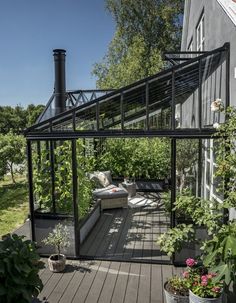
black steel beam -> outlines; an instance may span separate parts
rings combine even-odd
[[[35,231],[35,227],[34,208],[34,200],[33,179],[32,154],[31,141],[27,140],[27,151],[28,169],[28,174],[29,192],[29,205],[30,211],[31,229],[31,237],[32,241],[36,241]]]
[[[90,131],[62,131],[54,133],[48,133],[44,132],[35,134],[36,133],[28,133],[26,137],[27,139],[32,140],[68,140],[87,137],[88,138],[111,137],[109,138],[120,137],[161,137],[184,138],[211,138],[214,133],[215,135],[216,130],[212,128],[205,129],[175,129],[174,131],[170,129],[152,130],[147,131],[143,130],[132,130],[126,129],[122,131],[120,130],[110,130]]]
[[[72,177],[73,199],[73,204],[74,224],[75,244],[75,254],[78,258],[79,257],[80,251],[80,238],[79,223],[79,219],[78,200],[78,182],[77,167],[77,163],[76,144],[76,140],[72,140]]]

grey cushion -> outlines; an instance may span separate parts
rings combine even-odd
[[[104,199],[117,198],[127,197],[128,195],[127,191],[125,191],[125,190],[115,186],[116,185],[109,185],[109,186],[103,189],[98,189],[93,192],[93,194],[96,198],[100,199]]]
[[[90,180],[94,182],[96,188],[102,188],[106,187],[111,184],[111,183],[109,179],[108,180],[109,174],[105,174],[105,172],[99,172],[100,171],[96,172],[90,173],[88,175]],[[106,173],[108,173],[107,171]]]

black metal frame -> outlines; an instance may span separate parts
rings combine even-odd
[[[54,167],[53,148],[53,141],[71,140],[72,144],[73,189],[74,223],[74,227],[76,243],[76,257],[79,257],[79,241],[78,212],[77,208],[78,196],[76,153],[76,139],[81,138],[101,138],[160,137],[167,137],[171,139],[171,204],[173,207],[176,197],[176,139],[203,139],[211,138],[215,131],[212,127],[202,127],[202,64],[205,59],[218,53],[225,52],[226,68],[226,101],[225,103],[228,107],[230,103],[230,97],[229,93],[230,89],[230,74],[230,46],[227,42],[223,47],[207,52],[194,52],[199,57],[188,59],[186,62],[173,66],[169,69],[125,87],[114,91],[79,106],[75,107],[30,127],[25,132],[27,143],[28,166],[29,186],[29,195],[32,239],[35,240],[34,216],[33,174],[32,169],[32,154],[31,143],[34,141],[46,141],[50,142],[52,173],[52,183],[54,178],[53,165]],[[197,78],[197,86],[199,90],[198,97],[199,110],[198,115],[199,124],[197,128],[185,129],[176,128],[175,123],[176,89],[180,89],[176,86],[182,84],[176,82],[177,77],[181,78],[181,74],[177,74],[185,67],[191,72],[196,73],[195,86]],[[165,102],[171,109],[171,129],[150,129],[149,120],[150,112],[149,108],[150,102],[150,93],[149,89],[153,80],[158,79],[165,79],[166,76],[168,81],[163,83],[168,86],[170,94]],[[126,93],[140,88],[140,86],[144,86],[145,102],[145,109],[142,113],[146,124],[145,129],[125,129],[125,112],[124,105]],[[120,102],[120,129],[100,129],[100,102],[114,98],[119,98]],[[76,130],[76,115],[79,109],[80,111],[94,105],[96,112],[96,124],[94,130]],[[54,130],[55,123],[59,125],[69,121],[72,126],[70,130]],[[175,227],[175,212],[172,210],[171,219],[171,226]],[[187,85],[191,85],[192,75]],[[189,52],[182,52],[181,54],[189,54]],[[72,92],[67,94],[73,96]]]

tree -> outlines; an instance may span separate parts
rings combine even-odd
[[[178,49],[180,45],[181,23],[183,11],[184,1],[180,0],[115,0],[106,0],[106,6],[108,10],[112,15],[116,23],[116,32],[114,37],[110,44],[107,54],[100,63],[95,64],[93,74],[98,78],[97,82],[97,86],[101,88],[117,88],[128,84],[150,75],[157,73],[163,66],[161,55],[164,51]]]
[[[36,106],[32,104],[25,109],[23,107],[19,106],[14,107],[6,106],[1,106],[0,109],[0,133],[2,134],[6,134],[11,131],[16,134],[20,134],[29,126],[35,123],[37,118],[43,110],[44,106],[42,105],[38,105]]]
[[[16,183],[14,176],[15,171],[19,171],[18,172],[22,170],[22,164],[24,163],[25,157],[25,140],[23,136],[19,136],[15,135],[11,132],[5,135],[0,135],[0,164],[1,162],[0,169],[0,177],[2,177],[9,172],[10,172],[13,184],[14,183]]]

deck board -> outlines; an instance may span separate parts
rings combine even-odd
[[[81,256],[92,257],[108,260],[125,261],[133,260],[137,261],[142,260],[158,261],[163,260],[168,262],[171,259],[163,253],[156,242],[158,238],[158,236],[169,228],[170,220],[164,212],[164,211],[155,207],[144,207],[140,208],[116,209],[108,210],[104,210],[100,218],[88,237],[82,245],[81,250]]]
[[[169,265],[165,265],[138,263],[87,260],[85,261],[73,260],[75,261],[69,261],[65,271],[61,273],[51,273],[47,267],[40,277],[44,280],[44,287],[36,302],[44,302],[45,298],[49,303],[97,303],[164,303],[163,286],[165,281],[175,273],[181,274],[182,268],[175,268]]]

